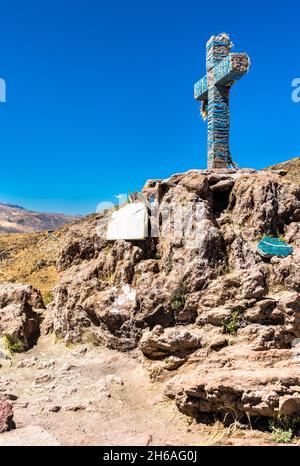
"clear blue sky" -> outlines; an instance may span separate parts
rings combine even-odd
[[[205,74],[205,43],[211,35],[226,32],[230,34],[237,52],[248,52],[252,61],[251,72],[235,85],[231,94],[231,149],[233,157],[241,166],[258,168],[300,155],[300,135],[299,128],[300,104],[291,102],[292,80],[300,76],[299,57],[299,29],[300,1],[253,1],[148,0],[1,0],[0,54],[0,76],[7,81],[7,104],[0,104],[0,143],[1,175],[0,200],[19,203],[27,208],[75,213],[93,212],[98,202],[112,199],[115,194],[141,189],[146,178],[166,177],[173,173],[193,168],[204,168],[206,163],[206,125],[199,116],[199,104],[193,100],[193,84]]]

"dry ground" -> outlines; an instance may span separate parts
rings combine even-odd
[[[163,383],[151,383],[148,372],[140,359],[140,354],[137,350],[131,353],[120,353],[103,347],[91,348],[81,346],[67,347],[59,342],[53,343],[53,337],[42,337],[37,346],[25,354],[15,355],[11,367],[3,366],[0,370],[0,392],[14,395],[18,398],[13,403],[17,430],[0,435],[0,445],[30,444],[92,445],[257,445],[273,444],[269,433],[247,430],[240,430],[234,425],[226,429],[219,423],[209,426],[196,424],[177,410],[174,402],[163,396]],[[41,438],[37,426],[43,429]]]
[[[57,231],[54,236],[50,236],[46,233],[0,235],[0,283],[11,282],[29,284],[40,289],[47,304],[51,298],[51,291],[57,282],[58,278],[55,265],[57,260],[60,243],[60,238],[64,229]],[[57,241],[54,237],[57,237]]]

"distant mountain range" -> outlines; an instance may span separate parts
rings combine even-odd
[[[55,230],[67,224],[72,223],[79,219],[81,217],[62,214],[38,212],[30,211],[20,206],[8,203],[0,202],[0,233],[29,233],[48,230]]]
[[[59,229],[65,225],[72,223],[80,219],[82,217],[62,214],[38,212],[30,211],[20,206],[8,203],[0,202],[0,233],[28,233]],[[282,163],[266,168],[265,170],[269,171],[270,169],[277,170],[281,169],[287,171],[286,179],[300,185],[300,156]]]

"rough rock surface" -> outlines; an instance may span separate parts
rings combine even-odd
[[[178,408],[184,413],[198,418],[205,413],[216,413],[226,416],[234,413],[234,419],[242,419],[246,415],[250,417],[275,417],[279,412],[283,415],[298,417],[300,413],[300,399],[299,395],[300,377],[299,365],[300,351],[282,350],[274,350],[270,352],[262,352],[258,355],[249,349],[242,355],[236,350],[230,350],[228,348],[219,353],[219,359],[212,355],[202,359],[201,364],[191,372],[185,374],[177,375],[167,384],[165,394],[171,398],[175,398]]]
[[[145,332],[142,338],[141,338],[139,346],[144,355],[151,359],[159,359],[164,358],[169,355],[174,355],[179,357],[183,357],[187,354],[191,353],[200,348],[202,344],[200,335],[195,332],[190,332],[184,329],[179,330],[175,328],[171,328],[164,330],[161,326],[157,326],[150,332]]]
[[[278,410],[295,414],[299,403],[299,359],[295,348],[300,335],[299,319],[300,279],[300,187],[284,179],[284,173],[260,172],[253,170],[196,170],[173,176],[166,180],[149,180],[142,191],[146,197],[154,196],[158,203],[158,218],[156,226],[160,231],[159,238],[152,238],[145,241],[123,241],[108,242],[100,238],[107,222],[108,214],[92,216],[85,221],[70,227],[64,239],[58,264],[60,280],[54,294],[54,302],[49,306],[43,328],[45,333],[52,331],[66,342],[91,342],[122,350],[129,350],[139,345],[145,355],[153,359],[183,356],[187,361],[179,368],[180,383],[174,383],[168,393],[176,398],[177,405],[185,412],[220,411],[233,410],[253,416],[271,416]],[[294,253],[286,258],[263,259],[256,251],[257,242],[265,234],[284,237],[294,249]],[[188,220],[189,229],[184,231],[180,225],[182,220]],[[250,359],[255,376],[247,370]],[[206,380],[205,369],[209,375]]]
[[[12,404],[8,400],[4,399],[0,399],[0,434],[4,432],[8,431],[14,428]]]
[[[11,342],[20,343],[20,348],[27,349],[35,343],[39,335],[39,329],[41,317],[39,313],[46,309],[39,291],[27,285],[9,284],[0,285],[0,337],[6,335],[14,341]]]
[[[61,445],[54,436],[49,433],[39,426],[28,426],[3,434],[0,438],[0,446],[59,446]]]

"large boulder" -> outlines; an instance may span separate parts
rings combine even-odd
[[[41,314],[45,309],[45,307],[40,292],[32,287],[27,285],[13,284],[6,284],[0,285],[0,337],[6,340],[8,346],[11,346],[13,350],[19,351],[30,348],[36,341],[39,335],[40,324],[41,320]]]
[[[175,328],[171,328],[164,330],[161,326],[157,326],[150,332],[145,332],[140,341],[139,347],[145,356],[151,359],[161,359],[171,355],[174,355],[181,358],[193,352],[194,352],[202,346],[202,340],[198,330],[188,331],[183,328],[179,329]]]

